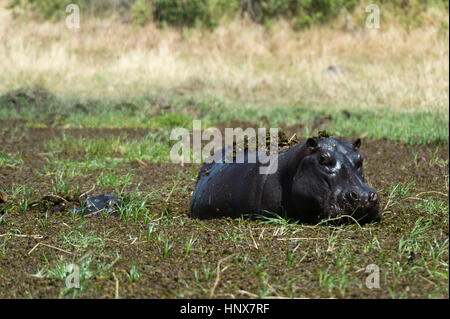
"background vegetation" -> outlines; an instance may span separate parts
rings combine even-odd
[[[220,0],[115,0],[109,1],[75,0],[10,0],[8,8],[21,10],[32,15],[36,18],[54,21],[63,18],[66,6],[71,3],[79,4],[81,10],[93,14],[106,16],[116,12],[127,21],[143,25],[152,20],[160,25],[186,26],[190,27],[200,25],[210,28],[217,27],[221,19],[225,17],[229,18],[246,13],[256,22],[269,26],[276,20],[281,18],[289,21],[295,29],[299,29],[329,22],[344,13],[353,14],[356,8],[369,4],[367,1],[355,0]],[[424,12],[435,8],[449,10],[449,0],[427,0],[423,1],[415,0],[396,0],[392,1],[378,0],[369,2],[383,6],[390,14],[384,17],[390,19],[397,17],[404,25],[417,27],[424,23]]]
[[[195,118],[201,118],[207,126],[238,120],[268,126],[296,125],[305,137],[324,124],[342,136],[358,135],[379,138],[400,139],[411,144],[448,143],[448,82],[449,63],[448,1],[405,1],[379,2],[381,18],[379,30],[365,27],[365,3],[357,1],[263,1],[260,8],[265,18],[256,23],[254,13],[241,16],[243,1],[120,1],[78,1],[81,7],[81,28],[77,31],[67,29],[64,24],[66,1],[3,1],[0,18],[4,23],[0,25],[0,101],[2,118],[27,119],[32,126],[59,125],[79,125],[89,127],[156,127],[159,120],[150,117],[163,115],[168,125],[187,125]],[[33,88],[43,88],[55,97],[48,108],[36,107]],[[29,90],[21,93],[25,101],[10,96],[10,90],[22,89]],[[31,107],[11,107],[11,99],[19,104],[30,103]],[[310,26],[299,30],[296,25]],[[132,109],[124,112],[123,104]],[[96,116],[87,116],[83,109]]]

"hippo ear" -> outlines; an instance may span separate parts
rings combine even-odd
[[[354,150],[356,151],[360,148],[361,144],[361,139],[359,138],[355,140],[352,144]]]
[[[318,146],[317,139],[313,138],[308,138],[305,145],[306,145],[306,147],[313,149],[317,147]]]

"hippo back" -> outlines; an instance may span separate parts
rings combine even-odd
[[[190,208],[190,216],[196,218],[211,218],[228,217],[237,218],[244,215],[262,214],[265,209],[270,209],[270,207],[264,207],[264,202],[263,195],[265,186],[270,175],[259,173],[260,163],[248,163],[248,154],[244,154],[244,163],[225,163],[223,160],[218,163],[208,163],[203,165],[199,174],[195,190],[191,199]],[[278,207],[279,203],[270,206]],[[268,197],[275,198],[273,195]]]

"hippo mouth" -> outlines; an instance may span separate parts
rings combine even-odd
[[[347,201],[339,201],[335,204],[331,204],[327,218],[331,220],[335,220],[339,223],[351,223],[356,221],[360,224],[363,224],[373,222],[378,222],[381,220],[380,205],[379,200],[377,197],[376,199],[367,203],[350,203]]]

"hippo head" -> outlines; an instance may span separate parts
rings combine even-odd
[[[302,218],[307,222],[316,222],[322,219],[333,219],[343,216],[350,216],[354,218],[339,218],[339,220],[356,220],[360,223],[379,221],[381,218],[379,197],[375,190],[364,183],[363,164],[363,157],[358,151],[362,141],[358,139],[351,144],[335,138],[327,137],[325,138],[310,138],[302,145],[302,160],[298,162],[291,186],[291,205],[297,213],[301,212]]]

